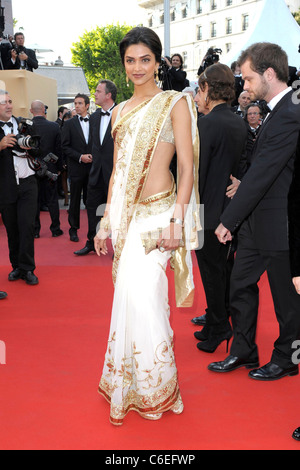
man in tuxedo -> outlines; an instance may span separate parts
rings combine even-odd
[[[13,104],[9,94],[5,91],[0,91],[0,203],[3,222],[7,231],[10,261],[12,265],[13,270],[9,275],[9,281],[16,281],[23,278],[29,286],[38,284],[38,279],[34,273],[35,268],[34,249],[34,225],[37,206],[38,188],[35,173],[30,167],[27,159],[20,148],[18,154],[13,149],[16,144],[16,136],[18,133],[18,122],[13,116]]]
[[[299,216],[300,198],[300,136],[298,140],[294,174],[288,198],[288,210],[289,232],[290,259],[292,280],[298,295],[300,295],[300,220]],[[300,441],[300,426],[293,432],[293,438],[298,441]]]
[[[38,69],[38,61],[36,57],[35,51],[31,49],[28,49],[24,46],[25,40],[23,33],[17,32],[14,37],[15,42],[15,46],[10,52],[10,58],[7,68],[10,69],[23,69],[28,71],[33,72],[33,69]]]
[[[41,138],[40,147],[40,158],[42,159],[46,157],[52,152],[59,160],[55,163],[50,161],[47,165],[49,171],[54,174],[58,174],[62,169],[61,138],[61,133],[59,125],[55,122],[51,122],[46,119],[46,113],[45,104],[39,100],[35,100],[31,105],[30,111],[33,116],[33,121],[38,134]],[[50,228],[53,237],[58,237],[64,234],[60,227],[60,215],[58,198],[57,181],[51,180],[46,176],[39,180],[39,201],[35,226],[35,238],[39,238],[40,228],[41,228],[40,217],[40,207],[41,197],[43,194],[43,201],[48,208],[51,219],[51,224]]]
[[[225,244],[232,239],[232,234],[240,226],[237,254],[232,274],[230,303],[234,333],[234,337],[229,356],[223,361],[210,364],[208,368],[215,372],[229,372],[240,367],[255,368],[248,374],[252,379],[270,381],[298,374],[298,366],[292,362],[292,344],[298,337],[300,329],[300,297],[296,292],[291,279],[288,231],[288,195],[293,173],[295,154],[300,128],[300,107],[293,98],[293,91],[287,86],[288,74],[288,63],[287,54],[277,45],[269,43],[256,43],[243,52],[239,60],[245,82],[244,88],[250,93],[252,100],[266,100],[270,110],[256,139],[251,166],[244,177],[234,198],[221,217],[221,223],[215,232],[220,242]],[[265,271],[267,272],[279,328],[279,336],[275,343],[270,362],[259,368],[259,356],[256,341],[256,333],[259,299],[258,281]]]
[[[101,80],[98,84],[95,94],[95,103],[102,107],[91,116],[90,121],[92,144],[92,149],[93,161],[89,177],[87,196],[88,234],[88,239],[84,248],[74,253],[79,256],[86,255],[92,251],[95,251],[94,246],[94,239],[96,235],[97,227],[101,217],[97,210],[101,211],[100,206],[107,203],[108,188],[113,166],[113,157],[114,145],[111,133],[111,114],[113,109],[116,105],[117,89],[115,84],[109,80]]]
[[[70,179],[70,187],[69,228],[70,240],[77,243],[79,240],[77,231],[80,229],[80,212],[81,196],[83,192],[83,201],[86,206],[87,189],[89,176],[93,159],[92,151],[90,125],[88,112],[90,104],[89,97],[83,94],[78,94],[75,98],[74,104],[77,115],[65,122],[62,128],[62,148],[64,156],[67,158],[68,171],[68,175]]]

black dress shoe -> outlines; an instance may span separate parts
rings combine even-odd
[[[218,372],[223,373],[230,372],[242,367],[244,367],[248,369],[252,369],[256,367],[259,367],[259,362],[254,360],[244,360],[234,356],[230,355],[225,359],[226,360],[220,362],[216,362],[209,364],[208,369],[214,372]]]
[[[91,246],[86,245],[83,249],[79,250],[74,252],[75,255],[79,256],[83,256],[87,255],[91,252],[95,252],[95,248]]]
[[[57,230],[53,232],[52,233],[52,237],[56,238],[57,237],[61,236],[65,233],[60,229],[58,230]]]
[[[75,242],[79,242],[79,238],[77,234],[77,232],[70,232],[70,241]]]
[[[204,315],[196,317],[195,317],[190,321],[196,325],[204,326],[206,323],[206,314],[204,314]]]
[[[298,366],[296,365],[292,367],[284,369],[275,364],[271,362],[258,369],[253,370],[249,373],[249,377],[256,380],[265,381],[272,381],[280,379],[286,376],[294,376],[298,375],[299,371]]]
[[[7,298],[7,293],[2,291],[0,291],[0,300],[2,300],[6,298]]]
[[[21,279],[22,277],[22,273],[20,269],[18,268],[15,269],[9,274],[8,279],[10,281],[16,281]]]
[[[295,440],[300,441],[300,427],[298,428],[293,432],[292,436]]]
[[[39,284],[39,280],[38,279],[33,272],[29,271],[22,275],[22,279],[26,282],[27,285],[31,285],[31,286]]]

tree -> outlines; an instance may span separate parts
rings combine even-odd
[[[298,11],[298,12],[293,13],[293,15],[298,24],[300,25],[300,7]]]
[[[99,27],[89,32],[85,32],[83,36],[79,38],[78,42],[73,44],[72,53],[72,63],[77,66],[82,67],[86,77],[90,91],[93,94],[100,79],[107,79],[111,80],[116,84],[118,91],[118,102],[128,99],[132,93],[132,86],[128,87],[126,83],[126,74],[120,58],[119,49],[119,45],[125,34],[133,27],[117,25],[108,25],[104,27]]]

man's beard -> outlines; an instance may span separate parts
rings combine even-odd
[[[269,87],[268,83],[264,77],[262,75],[261,79],[261,83],[259,89],[255,92],[254,96],[255,100],[259,101],[261,100],[265,100],[265,99],[269,92]]]

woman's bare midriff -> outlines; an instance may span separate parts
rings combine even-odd
[[[167,191],[172,188],[172,179],[170,171],[170,165],[175,152],[175,146],[169,143],[160,142],[157,146],[151,165],[148,176],[141,198],[142,200],[159,193]]]

